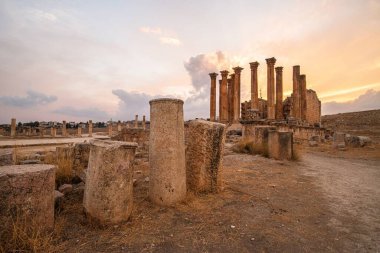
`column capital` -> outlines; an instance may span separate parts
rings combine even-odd
[[[256,69],[258,68],[259,64],[256,60],[255,62],[248,63],[250,64],[250,66],[251,70]]]
[[[211,78],[212,79],[216,79],[216,78],[218,74],[214,72],[213,73],[209,73],[209,75]]]
[[[267,58],[266,61],[267,64],[270,65],[274,65],[276,62],[276,58],[272,57],[271,58]]]
[[[235,73],[231,73],[230,76],[231,80],[232,79],[235,77]]]
[[[228,76],[229,71],[225,70],[221,71],[220,72],[222,76],[222,78],[224,78]]]
[[[283,67],[279,66],[280,67],[275,67],[275,71],[278,72],[283,72]]]
[[[233,68],[233,69],[235,73],[236,74],[240,74],[243,69],[242,67],[238,66],[236,67]]]

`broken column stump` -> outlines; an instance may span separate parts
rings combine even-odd
[[[44,231],[52,229],[54,225],[54,200],[55,178],[55,165],[18,165],[4,166],[0,167],[0,231],[9,231],[16,221],[28,222],[21,225],[33,226],[40,231]]]
[[[189,123],[187,132],[186,159],[186,180],[188,189],[194,192],[217,192],[221,190],[222,186],[222,161],[226,130],[226,126],[223,124],[200,120],[194,120]]]
[[[95,140],[90,145],[90,154],[88,168],[86,174],[86,180],[83,204],[87,217],[98,222],[102,225],[114,224],[128,220],[132,211],[133,203],[133,163],[137,144],[135,143],[112,141],[105,141]]]
[[[152,202],[161,205],[172,205],[184,199],[186,195],[186,178],[185,155],[184,132],[183,101],[178,99],[163,98],[150,101],[150,128],[149,151],[150,173],[150,178],[149,195]]]
[[[270,158],[272,158],[280,160],[291,160],[293,155],[293,133],[291,132],[279,131],[270,130],[268,134],[268,154]]]

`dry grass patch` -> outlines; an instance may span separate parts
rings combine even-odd
[[[248,139],[243,139],[232,147],[233,152],[242,153],[256,155],[256,154],[261,155],[265,157],[268,157],[269,155],[268,153],[268,149],[267,145],[263,144],[256,144],[252,141]]]

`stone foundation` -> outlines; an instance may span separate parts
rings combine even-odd
[[[83,204],[85,211],[89,218],[96,220],[103,225],[114,224],[128,220],[132,211],[133,203],[133,164],[137,143],[109,141],[95,141],[91,143],[90,151],[90,155],[88,167],[86,174],[86,180]]]
[[[294,133],[290,132],[272,131],[274,130],[268,132],[268,154],[270,158],[272,158],[280,160],[291,160],[293,155],[293,134]]]
[[[186,180],[188,189],[195,192],[218,192],[222,187],[222,161],[225,138],[226,126],[223,124],[215,123],[202,120],[194,120],[189,122],[187,130],[186,161]]]
[[[49,230],[53,228],[54,224],[54,199],[55,177],[55,167],[52,165],[39,165],[22,165],[4,166],[0,167],[0,231],[5,231],[12,226],[12,220],[17,215],[27,219],[33,226],[37,226],[42,230]]]

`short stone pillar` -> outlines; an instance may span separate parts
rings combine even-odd
[[[286,132],[271,130],[273,131],[269,131],[268,136],[268,154],[270,158],[272,158],[280,160],[291,160],[293,155],[293,133],[291,132]]]
[[[56,127],[51,127],[51,135],[52,137],[56,137]]]
[[[89,137],[92,137],[93,129],[93,125],[92,120],[89,120],[88,125],[88,131]]]
[[[13,118],[11,120],[11,130],[10,134],[11,138],[14,138],[16,135],[16,120],[17,119]]]
[[[121,132],[122,128],[122,127],[120,120],[117,124],[117,131],[120,132]]]
[[[112,133],[113,131],[112,126],[112,122],[109,122],[108,127],[108,134],[111,138],[112,137]]]
[[[77,132],[77,136],[80,137],[82,137],[82,125],[80,124],[78,124]]]
[[[6,231],[12,227],[12,222],[16,217],[17,214],[21,218],[26,218],[26,220],[43,231],[52,229],[54,225],[54,199],[55,177],[55,167],[51,165],[36,164],[38,165],[22,165],[0,166],[0,231]]]
[[[185,155],[184,130],[183,101],[178,99],[161,98],[150,101],[150,128],[149,149],[150,177],[149,196],[153,203],[164,205],[172,205],[184,199],[186,195],[186,178]]]
[[[209,122],[202,120],[193,120],[188,124],[188,128],[186,134],[187,143],[186,150],[186,174],[187,188],[194,192],[217,192],[221,190],[222,186],[222,162],[224,147],[226,128],[225,124]]]
[[[66,121],[63,121],[62,126],[62,135],[63,137],[67,137],[68,136],[67,131],[66,125]]]
[[[137,143],[110,141],[104,141],[96,140],[91,142],[90,147],[90,154],[88,166],[86,173],[86,180],[83,203],[84,209],[89,219],[93,219],[103,225],[114,224],[128,220],[132,211],[133,205],[133,164]]]
[[[138,115],[135,115],[134,128],[138,128]]]
[[[142,123],[142,127],[145,131],[146,127],[146,122],[145,115],[143,115]]]
[[[333,147],[336,148],[344,148],[345,146],[345,144],[346,134],[341,132],[334,132],[333,137]]]

